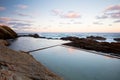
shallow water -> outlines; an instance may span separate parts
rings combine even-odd
[[[52,71],[57,74],[61,76],[66,80],[120,80],[120,59],[113,58],[96,54],[89,52],[78,49],[72,48],[73,47],[60,46],[56,46],[51,48],[39,51],[38,51],[31,53],[35,58]],[[16,50],[29,50],[34,49],[40,47],[44,47],[59,44],[65,43],[65,41],[57,40],[38,39],[32,38],[28,38],[22,37],[20,38],[19,38],[15,41],[11,43],[14,43],[10,46],[9,47]]]

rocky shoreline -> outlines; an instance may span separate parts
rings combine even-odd
[[[5,40],[9,39],[13,39],[18,37],[18,35],[10,28],[6,26],[2,25],[0,25],[0,80],[63,80],[63,79],[55,74],[49,70],[43,65],[34,59],[30,54],[25,54],[27,53],[20,51],[22,52],[15,51],[11,49],[10,49],[6,46],[10,44]],[[33,36],[37,37],[39,36],[35,35]]]
[[[108,54],[120,57],[120,42],[110,42],[112,43],[106,42],[99,42],[93,39],[88,38],[84,38],[72,37],[64,37],[60,39],[65,40],[69,40],[72,42],[64,44],[65,45],[71,46],[84,49],[97,51],[100,52],[108,53]]]
[[[59,39],[64,40],[69,40],[72,42],[68,43],[67,43],[63,45],[71,46],[84,49],[89,50],[98,51],[99,52],[108,53],[106,54],[105,55],[113,57],[120,58],[120,44],[119,40],[120,38],[114,38],[115,41],[116,41],[118,42],[113,42],[109,43],[110,42],[102,42],[97,40],[106,40],[106,38],[99,36],[87,36],[86,38],[82,38],[69,36],[67,37],[63,37]],[[42,38],[48,39],[48,38],[39,36],[38,34],[27,34],[29,35],[25,35],[26,36],[27,37]],[[23,37],[25,36],[24,35],[21,35],[21,36],[18,37]],[[50,38],[49,39],[53,39],[54,41],[54,38]]]
[[[0,80],[61,80],[63,79],[59,77],[55,74],[50,71],[40,63],[35,60],[32,56],[23,52],[19,52],[12,50],[6,47],[8,46],[5,45],[8,45],[7,41],[3,40],[0,40]]]

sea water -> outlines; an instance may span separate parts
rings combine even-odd
[[[120,38],[120,33],[83,33],[73,32],[75,33],[71,32],[68,32],[64,33],[66,32],[62,32],[56,33],[58,32],[54,33],[48,32],[50,33],[46,32],[47,33],[44,32],[40,33],[36,33],[43,37],[49,38],[53,38],[57,39],[55,38],[60,39],[62,37],[75,36],[73,37],[86,38],[88,36],[99,36],[104,37],[107,39],[103,41],[110,42],[117,42],[113,40],[115,39],[113,38]],[[27,33],[18,33],[21,34],[29,34]]]

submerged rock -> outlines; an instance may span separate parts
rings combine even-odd
[[[13,31],[10,27],[2,25],[0,25],[0,39],[10,39],[18,37],[17,36],[16,32]]]

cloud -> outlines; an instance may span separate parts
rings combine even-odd
[[[58,16],[62,18],[80,18],[81,17],[80,13],[73,11],[69,11],[66,13],[58,9],[53,9],[52,12],[53,14],[54,12],[55,16]]]
[[[96,16],[97,19],[104,19],[108,18],[108,15],[105,15],[105,14],[101,16]]]
[[[107,25],[110,26],[112,26],[112,24]]]
[[[24,17],[33,17],[31,15],[23,13],[17,12],[15,13],[18,15]]]
[[[30,26],[32,25],[28,23],[16,22],[10,22],[7,24],[12,25],[14,25],[16,27],[29,26]]]
[[[11,22],[16,22],[17,24],[17,22],[22,23],[34,23],[34,21],[30,20],[26,20],[22,19],[24,20],[20,19],[16,19],[8,17],[0,17],[0,23],[5,24],[7,24]],[[16,23],[14,23],[14,24],[15,24]]]
[[[2,11],[6,9],[5,7],[1,7],[0,5],[0,11]]]
[[[34,25],[30,23],[20,22],[9,22],[8,25],[12,27],[11,28],[15,30],[17,32],[21,32],[34,30],[36,28],[32,26]]]
[[[112,18],[116,19],[120,19],[120,11],[116,12],[110,13],[108,15]]]
[[[28,29],[26,30],[33,29],[31,28],[32,26],[34,21],[28,20],[14,19],[15,18],[5,17],[0,17],[0,25],[5,25],[9,26],[14,29],[14,30],[18,32],[21,31]]]
[[[52,12],[53,13],[56,15],[61,15],[62,13],[62,11],[58,9],[53,9]]]
[[[79,21],[68,21],[66,22],[59,22],[59,24],[83,24]]]
[[[25,9],[29,7],[26,5],[20,4],[16,6],[21,9]]]
[[[12,20],[10,19],[12,18],[6,17],[0,17],[0,24],[3,25],[9,25],[7,23]]]
[[[32,28],[31,25],[33,25],[29,23],[17,22],[9,22],[8,25],[12,27],[15,31],[23,31],[27,29],[28,30]]]
[[[12,19],[8,17],[0,17],[0,21],[11,21]]]
[[[74,24],[83,24],[80,22],[74,22]]]
[[[70,11],[65,14],[61,15],[61,17],[66,18],[80,18],[81,17],[80,13],[74,12],[75,11]]]
[[[107,11],[111,11],[116,10],[120,10],[120,4],[116,5],[113,5],[109,6],[104,10]]]
[[[120,23],[120,20],[116,20],[116,21],[113,22],[115,23]]]
[[[93,24],[99,25],[103,25],[103,23],[97,22],[93,22]]]
[[[0,19],[0,25],[6,25],[6,22],[5,21],[1,21]]]
[[[104,11],[101,16],[98,16],[95,18],[100,19],[105,19],[109,18],[116,19],[120,19],[120,4],[116,5],[108,6],[108,7],[104,9]]]

